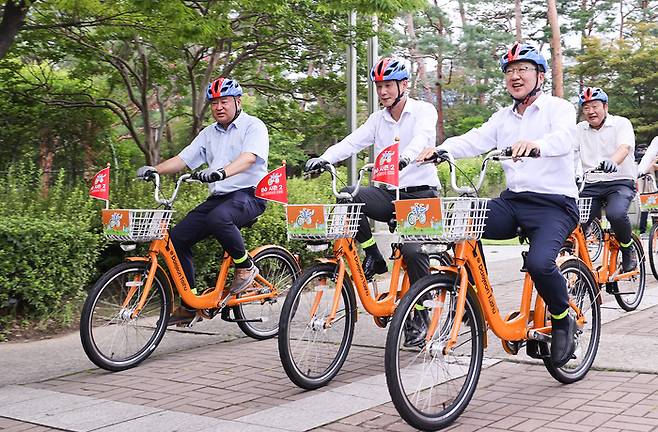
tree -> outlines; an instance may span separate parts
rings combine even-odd
[[[5,0],[5,3],[2,9],[2,17],[0,21],[0,59],[4,58],[9,50],[14,41],[16,36],[25,22],[25,18],[32,2],[28,0]]]
[[[556,0],[548,0],[548,20],[550,24],[551,32],[551,58],[552,62],[551,66],[552,82],[552,92],[554,96],[560,97],[564,97],[562,59],[561,48],[561,36],[556,3]]]

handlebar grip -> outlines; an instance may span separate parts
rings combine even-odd
[[[540,153],[539,149],[533,148],[530,152],[528,156],[523,156],[525,157],[536,158],[540,157]],[[501,156],[507,157],[511,157],[512,155],[512,147],[507,147],[501,151]]]

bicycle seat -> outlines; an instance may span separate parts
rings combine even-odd
[[[397,225],[397,222],[395,218],[391,218],[387,223],[389,230],[390,233],[394,233]]]
[[[255,218],[249,221],[244,225],[240,228],[249,228],[253,226],[258,220],[258,218]]]

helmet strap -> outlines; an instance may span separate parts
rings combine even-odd
[[[590,124],[590,128],[597,130],[599,130],[604,124],[607,119],[607,114],[597,126],[591,126]]]
[[[522,105],[527,104],[530,98],[531,98],[541,91],[541,89],[539,85],[538,75],[539,71],[537,67],[537,71],[536,82],[533,90],[526,95],[525,97],[521,98],[514,98],[514,97],[510,95],[514,101],[514,103],[513,110],[516,111],[520,105]]]
[[[396,83],[398,95],[391,106],[390,105],[389,110],[396,106],[399,103],[403,96],[403,94],[401,94],[399,83],[401,81],[397,80],[396,79]]]

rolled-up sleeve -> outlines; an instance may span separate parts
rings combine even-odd
[[[479,127],[475,128],[460,136],[448,138],[440,147],[451,153],[454,158],[464,158],[477,156],[496,148],[497,144],[497,128],[500,121],[500,111],[493,114],[491,118]]]
[[[267,163],[269,151],[269,139],[267,127],[262,121],[259,120],[249,125],[244,137],[244,141],[242,149],[242,152],[248,152],[252,153]]]
[[[178,155],[186,164],[191,169],[195,169],[207,162],[206,153],[206,148],[208,140],[207,137],[207,129],[205,129],[200,133],[198,134],[192,142],[181,151]]]
[[[407,158],[411,160],[415,159],[425,148],[435,146],[436,140],[436,126],[438,115],[436,109],[431,104],[423,104],[419,114],[414,124],[413,133],[413,137],[409,143],[401,153],[401,158]]]
[[[366,122],[338,143],[328,148],[320,157],[333,164],[341,161],[357,153],[375,142],[376,129],[376,125],[381,112],[375,112],[369,116]]]
[[[539,145],[542,156],[550,157],[566,155],[574,151],[576,132],[576,111],[572,104],[566,101],[561,100],[559,108],[552,113],[551,118],[550,131],[534,142]]]

